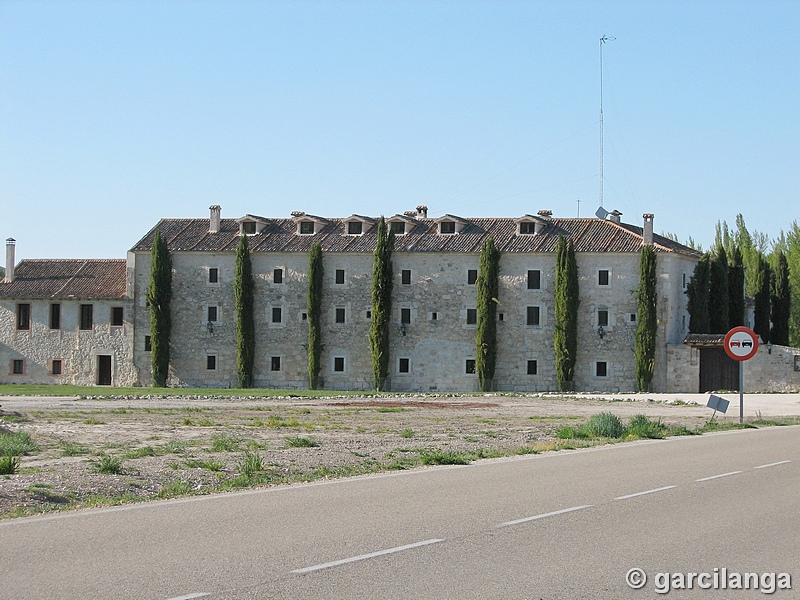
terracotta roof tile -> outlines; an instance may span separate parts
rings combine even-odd
[[[15,268],[15,279],[9,283],[0,283],[0,297],[12,299],[113,299],[124,298],[126,293],[126,260],[60,260],[38,259],[21,261]]]

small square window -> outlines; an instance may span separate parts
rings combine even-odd
[[[242,232],[248,235],[252,235],[256,233],[256,221],[247,221],[242,223]]]
[[[401,282],[403,285],[407,285],[411,284],[411,270],[407,269],[405,269],[401,271]]]
[[[477,309],[472,308],[467,309],[466,320],[467,325],[477,324]]]
[[[80,306],[80,324],[79,326],[81,330],[91,330],[93,326],[93,304],[84,304]]]
[[[281,268],[276,268],[273,272],[273,283],[278,284],[282,284],[283,282],[283,269]]]
[[[299,227],[300,234],[307,235],[314,234],[314,221],[301,221]]]
[[[597,325],[599,326],[608,327],[609,323],[609,311],[606,309],[598,309],[597,314]]]
[[[273,307],[272,310],[272,322],[275,323],[281,323],[282,321],[282,308],[280,307]]]
[[[410,358],[399,358],[398,363],[398,373],[410,373]]]
[[[335,310],[335,322],[341,324],[345,323],[345,318],[346,314],[345,309],[346,308],[338,307]]]
[[[345,361],[344,357],[334,357],[334,372],[344,372],[345,368]]]
[[[54,359],[51,363],[51,375],[62,375],[62,359]]]
[[[50,304],[50,312],[49,327],[53,330],[57,330],[61,328],[61,305],[56,303]]]
[[[115,327],[119,327],[123,326],[124,322],[124,307],[112,307],[111,318],[111,325]]]
[[[598,285],[603,286],[610,286],[610,271],[607,269],[600,269],[598,272]]]
[[[277,356],[273,356],[270,360],[270,370],[274,372],[277,372],[281,371],[281,357]]]
[[[527,374],[530,375],[537,375],[538,373],[538,364],[537,360],[528,360],[527,363]]]
[[[26,303],[17,304],[17,330],[29,330],[31,326],[30,324],[31,312],[31,305]]]
[[[406,223],[402,221],[394,221],[390,223],[391,227],[391,232],[397,235],[405,235],[405,229]]]
[[[598,377],[607,377],[608,366],[606,361],[597,361],[595,364],[596,368],[595,369],[595,375]]]
[[[218,306],[207,306],[207,322],[217,322],[218,318]]]
[[[152,340],[150,335],[145,335],[144,340],[144,349],[147,353],[148,352],[152,351]]]
[[[340,285],[345,283],[345,270],[343,269],[336,269],[335,272],[335,283]]]
[[[454,234],[456,229],[456,223],[453,221],[442,221],[440,224],[440,234]]]
[[[528,306],[526,313],[526,326],[540,326],[540,306]]]
[[[475,359],[466,359],[465,364],[465,373],[468,374],[475,374],[476,370]]]
[[[208,271],[208,282],[211,283],[218,283],[219,281],[219,269],[217,268],[209,268]]]
[[[519,234],[524,235],[531,235],[535,233],[535,223],[531,222],[520,222],[519,225]]]
[[[476,284],[478,271],[474,269],[469,269],[467,275],[467,284],[470,285],[474,285]]]
[[[17,375],[24,375],[24,359],[12,359],[12,374]]]
[[[353,235],[358,235],[362,234],[363,230],[363,223],[360,221],[349,221],[348,224],[348,234]]]
[[[411,324],[411,308],[400,308],[400,320],[401,324]]]
[[[527,270],[527,289],[533,289],[538,290],[541,286],[541,270]]]
[[[206,369],[211,371],[216,370],[217,366],[217,359],[216,355],[207,355],[206,365]]]

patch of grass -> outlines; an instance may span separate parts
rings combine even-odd
[[[131,451],[125,454],[124,457],[126,459],[134,459],[146,457],[152,457],[158,455],[156,449],[149,445]]]
[[[22,413],[15,412],[13,413],[6,413],[0,418],[0,422],[11,423],[23,423],[28,422],[31,420]]]
[[[84,420],[83,423],[87,425],[102,425],[107,423],[94,417],[90,417],[90,418]]]
[[[160,499],[173,498],[188,495],[194,492],[194,490],[191,483],[187,481],[177,481],[164,484],[156,496],[156,497]]]
[[[210,452],[238,452],[242,450],[242,440],[240,436],[224,433],[213,435],[212,434]]]
[[[266,424],[267,427],[274,428],[298,428],[302,426],[298,420],[294,418],[286,419],[279,415],[270,415]]]
[[[562,426],[556,432],[556,438],[560,440],[569,440],[588,439],[590,436],[587,430],[582,427]]]
[[[0,456],[22,456],[31,454],[39,450],[38,445],[33,441],[28,433],[23,431],[9,432],[0,428]]]
[[[739,429],[757,429],[756,425],[748,422],[743,423],[731,422],[707,421],[704,425],[696,430],[697,432],[701,433],[715,431],[721,431]]]
[[[148,498],[127,492],[112,496],[101,494],[97,494],[89,496],[80,504],[88,508],[92,508],[108,506],[114,506],[131,503],[142,502]]]
[[[627,429],[627,435],[630,437],[635,437],[647,439],[660,439],[664,437],[669,428],[659,419],[654,421],[650,419],[645,415],[639,414],[630,419]]]
[[[403,412],[407,410],[406,408],[398,406],[392,407],[377,407],[375,410],[380,413],[394,413]]]
[[[225,465],[220,461],[212,459],[208,460],[201,460],[192,459],[185,461],[185,465],[190,468],[201,468],[209,471],[216,472],[224,471]]]
[[[20,461],[19,457],[9,455],[0,456],[0,474],[5,475],[11,475],[15,474],[19,471],[20,465]]]
[[[123,466],[124,462],[121,458],[103,453],[95,460],[90,461],[93,473],[104,474],[118,475],[124,472]]]
[[[411,428],[407,428],[402,430],[399,434],[401,438],[407,439],[412,438],[415,436],[415,431]]]
[[[258,473],[264,471],[264,466],[262,457],[258,453],[250,452],[245,452],[237,463],[237,470],[240,474],[240,475],[249,479]]]
[[[625,428],[619,418],[614,414],[607,412],[602,412],[592,416],[584,426],[591,437],[621,438],[625,432]]]
[[[420,452],[420,459],[423,465],[465,465],[470,463],[471,459],[467,454],[447,451],[435,450],[428,450]]]
[[[42,501],[50,503],[64,505],[69,504],[74,501],[74,494],[61,494],[50,491],[52,486],[45,484],[35,484],[26,489],[26,491],[32,494]]]
[[[312,438],[306,437],[286,437],[285,440],[288,447],[301,448],[320,447],[321,444],[316,440]]]

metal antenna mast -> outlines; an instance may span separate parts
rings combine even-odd
[[[600,207],[603,207],[604,179],[604,164],[603,147],[604,143],[603,116],[603,45],[608,41],[614,40],[617,38],[604,35],[599,39],[600,53],[600,193],[599,195]]]

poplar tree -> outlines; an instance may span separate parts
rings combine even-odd
[[[484,243],[481,249],[479,271],[477,277],[477,300],[476,349],[476,359],[475,364],[480,390],[485,392],[491,390],[495,372],[497,348],[496,311],[498,301],[500,252],[496,249],[494,238],[490,237]]]
[[[699,334],[710,333],[709,296],[710,270],[710,255],[706,252],[695,266],[691,280],[687,286],[686,293],[688,297],[688,310],[690,317],[689,332]]]
[[[307,307],[308,329],[308,365],[309,389],[317,389],[319,385],[319,375],[321,364],[321,310],[324,269],[323,268],[321,244],[317,242],[311,246],[309,257]]]
[[[235,268],[234,289],[236,321],[237,363],[238,388],[249,388],[253,386],[253,372],[255,356],[254,297],[254,282],[252,274],[252,266],[247,235],[241,235],[237,248]]]
[[[374,260],[372,278],[372,309],[370,333],[370,347],[372,359],[373,374],[376,391],[385,391],[389,370],[389,330],[391,318],[391,296],[393,281],[393,274],[391,256],[394,243],[394,235],[392,231],[387,234],[387,227],[385,219],[381,216],[378,227],[376,248],[374,254]]]
[[[754,323],[753,330],[761,339],[764,343],[770,342],[770,315],[771,317],[770,297],[771,271],[768,263],[763,254],[758,254],[757,271],[755,278],[755,283],[756,291],[754,299]]]
[[[555,299],[555,318],[554,343],[558,387],[560,391],[568,391],[574,387],[574,375],[577,353],[577,320],[579,301],[578,269],[572,241],[567,242],[565,237],[560,234],[557,243],[556,252]]]
[[[709,301],[709,333],[726,333],[729,328],[729,302],[730,298],[728,280],[728,271],[729,267],[725,248],[720,245],[712,262],[710,268]]]
[[[637,292],[638,315],[635,336],[635,349],[636,375],[639,391],[647,391],[653,378],[657,328],[657,277],[656,273],[657,259],[653,246],[648,244],[643,247],[640,260],[640,280]]]
[[[166,243],[161,236],[160,232],[156,229],[151,252],[150,279],[146,297],[150,312],[151,357],[152,380],[154,387],[165,387],[168,375],[170,359],[170,344],[171,322],[170,307],[172,291],[172,270],[171,259]]]
[[[772,279],[771,312],[772,327],[770,334],[770,340],[773,344],[789,346],[789,338],[790,302],[789,271],[787,256],[778,248],[774,256],[774,275]]]
[[[737,326],[741,326],[745,325],[745,294],[744,290],[745,278],[742,253],[739,247],[735,246],[733,250],[731,262],[729,269],[728,281],[729,301],[728,305],[729,309],[729,329]]]

